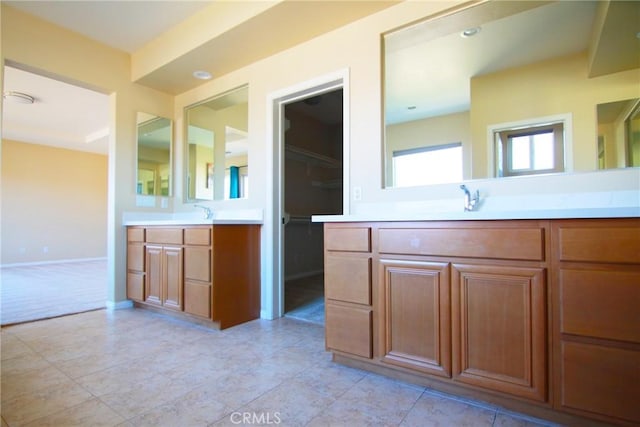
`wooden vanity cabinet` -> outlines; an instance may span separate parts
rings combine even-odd
[[[531,220],[492,221],[325,223],[326,345],[337,361],[416,382],[446,391],[491,401],[515,410],[573,425],[604,422],[625,425],[640,425],[640,218],[619,219]],[[369,261],[375,275],[363,281],[363,274]],[[367,300],[366,284],[371,283],[371,304]]]
[[[324,235],[325,257],[325,299],[326,347],[331,350],[368,359],[372,357],[373,344],[372,290],[371,230],[367,227],[339,227],[326,229]]]
[[[127,296],[140,306],[154,307],[189,316],[194,319],[208,320],[223,328],[258,318],[260,309],[260,225],[224,225],[208,226],[130,226],[127,230],[128,241],[127,246]]]
[[[140,301],[144,299],[145,285],[145,248],[144,244],[145,236],[145,232],[144,228],[127,228],[127,286],[126,291],[128,299]]]
[[[554,255],[553,294],[554,320],[553,333],[555,344],[553,354],[555,369],[553,379],[555,408],[620,424],[640,425],[640,288],[640,218],[603,221],[593,220],[567,220],[553,222],[552,237]]]
[[[487,221],[456,223],[446,222],[381,224],[377,226],[380,283],[384,290],[380,303],[382,355],[382,363],[397,365],[440,377],[449,378],[454,382],[538,401],[546,401],[546,289],[545,226],[537,221],[503,222]]]

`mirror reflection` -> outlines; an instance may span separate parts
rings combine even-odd
[[[248,196],[248,141],[247,137],[248,123],[248,89],[246,86],[186,108],[187,127],[186,162],[186,193],[188,201],[243,198]]]
[[[137,115],[137,169],[136,194],[156,196],[170,196],[171,163],[172,131],[172,124],[171,120],[146,113],[140,112]]]
[[[601,104],[597,105],[598,129],[598,169],[640,166],[640,98],[619,101]]]
[[[610,136],[602,137],[596,111],[599,105],[640,97],[640,61],[635,18],[640,12],[640,2],[569,1],[549,2],[489,1],[440,17],[422,22],[384,35],[385,187],[416,186],[481,178],[568,172],[634,166],[638,164],[632,156],[638,146],[631,142],[614,142]]]

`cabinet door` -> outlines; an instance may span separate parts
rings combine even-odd
[[[162,292],[164,307],[176,310],[182,310],[183,275],[183,249],[179,247],[163,247],[163,279],[162,283],[163,287]]]
[[[162,304],[162,283],[163,279],[162,264],[162,246],[157,246],[147,245],[145,250],[146,278],[146,283],[144,301],[148,303],[160,305]]]
[[[450,291],[449,266],[445,263],[433,263],[413,261],[381,260],[380,265],[381,282],[384,288],[385,306],[382,313],[384,320],[383,330],[384,342],[383,347],[383,362],[446,377],[451,377],[450,330]]]
[[[541,268],[521,268],[517,267],[465,265],[453,264],[452,269],[452,322],[453,376],[456,381],[541,401],[546,400],[545,270]]]

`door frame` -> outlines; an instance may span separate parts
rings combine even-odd
[[[267,109],[268,115],[267,126],[273,154],[269,156],[270,164],[267,170],[271,172],[272,179],[268,180],[268,194],[272,195],[271,199],[266,202],[267,209],[265,223],[271,230],[267,230],[266,235],[271,237],[270,241],[266,248],[267,267],[267,284],[271,284],[266,290],[261,317],[271,319],[284,316],[284,228],[283,224],[284,208],[284,134],[285,130],[284,109],[285,105],[314,96],[340,89],[343,91],[343,214],[347,215],[350,211],[349,185],[350,145],[350,122],[349,69],[343,69],[283,89],[272,93],[267,97]]]

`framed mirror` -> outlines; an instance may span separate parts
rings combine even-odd
[[[167,118],[160,117],[147,113],[137,112],[137,161],[136,194],[154,196],[171,196],[172,132],[172,121]]]
[[[618,150],[615,157],[600,161],[599,150],[612,145],[599,140],[597,112],[598,105],[640,97],[640,58],[638,47],[636,18],[640,12],[640,2],[576,1],[541,2],[500,0],[483,2],[410,25],[383,35],[384,61],[384,187],[417,186],[484,178],[529,175],[536,173],[561,173],[633,166],[628,156],[634,150]]]
[[[243,198],[248,197],[249,181],[248,148],[248,87],[244,86],[204,101],[186,108],[186,163],[185,192],[187,202],[201,200],[217,200]]]

